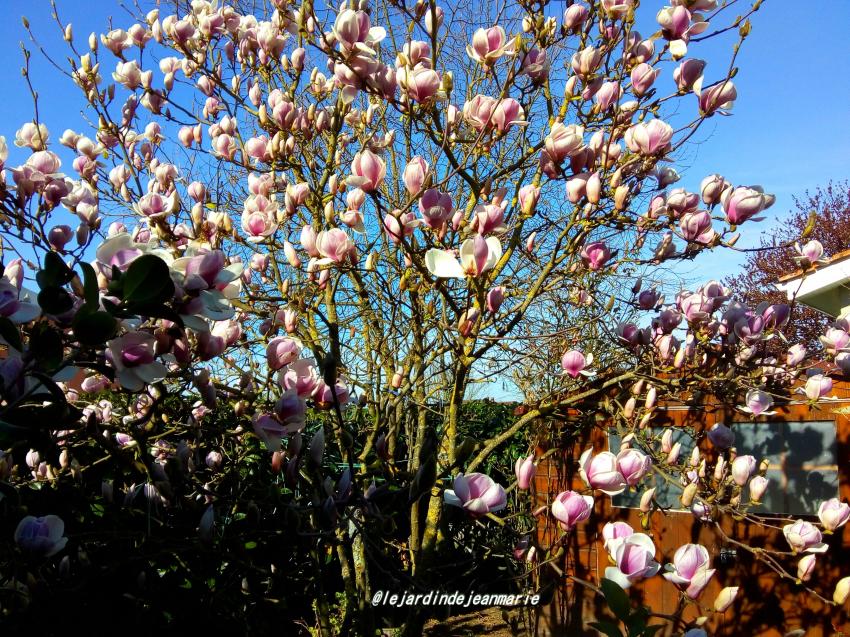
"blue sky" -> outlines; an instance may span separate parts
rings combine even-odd
[[[744,225],[740,248],[758,244],[760,233],[771,229],[792,205],[792,196],[850,175],[848,160],[850,153],[850,85],[845,76],[850,57],[850,39],[846,35],[846,25],[850,23],[850,3],[845,0],[821,0],[806,4],[784,0],[767,0],[752,20],[753,30],[738,58],[740,71],[735,80],[739,96],[730,118],[712,118],[700,132],[701,143],[689,150],[686,162],[678,167],[683,175],[682,185],[694,190],[703,176],[718,171],[735,184],[760,184],[778,197],[764,222]],[[49,0],[3,0],[6,19],[0,22],[0,80],[5,91],[0,104],[0,132],[11,140],[18,126],[32,117],[32,103],[20,72],[21,63],[20,40],[33,49],[19,18],[25,14],[47,50],[65,67],[64,48],[59,29],[51,18]],[[66,127],[84,128],[80,120],[81,100],[77,90],[34,50],[31,65],[33,83],[40,94],[40,113],[55,141]],[[75,39],[82,45],[90,31],[105,32],[112,17],[116,25],[125,28],[132,22],[116,0],[56,0],[61,17],[74,24]],[[737,271],[744,257],[726,250],[702,256],[682,270],[696,278],[719,278]],[[732,38],[722,38],[708,46],[703,45],[698,56],[717,61],[728,59]],[[651,19],[663,3],[643,2],[643,8]],[[709,66],[709,70],[720,74],[720,68]],[[14,147],[10,161],[17,161]],[[710,72],[706,79],[719,79]],[[114,69],[103,68],[105,76]]]
[[[845,0],[818,0],[807,9],[789,0],[767,0],[753,19],[753,31],[739,55],[740,73],[735,79],[739,95],[732,117],[711,119],[700,133],[701,142],[689,151],[686,163],[680,166],[684,186],[695,189],[704,175],[719,171],[735,184],[760,184],[777,195],[777,202],[764,222],[743,227],[742,247],[758,244],[759,233],[769,229],[792,205],[792,196],[850,174],[847,160],[850,150],[850,82],[846,82],[846,67],[850,60],[850,38],[846,38],[846,26],[850,21],[850,3]],[[22,61],[19,42],[24,41],[33,49],[19,18],[25,14],[47,50],[66,66],[60,31],[51,18],[49,0],[3,0],[6,17],[0,24],[0,81],[5,89],[0,105],[1,134],[12,138],[17,127],[32,116],[32,103],[20,72]],[[35,51],[31,63],[33,81],[40,95],[40,113],[56,139],[68,124],[80,124],[81,101],[78,92]],[[112,18],[116,26],[128,27],[131,23],[117,0],[56,0],[61,17],[74,23],[75,39],[82,44],[90,31],[104,32]],[[737,271],[744,256],[723,251],[702,256],[686,269],[702,279],[707,272],[715,279]],[[722,38],[700,49],[701,58],[726,60],[733,40]],[[642,8],[649,19],[663,3],[644,2]],[[721,69],[709,67],[708,79]]]

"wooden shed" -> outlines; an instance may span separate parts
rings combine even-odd
[[[698,542],[709,549],[716,575],[698,600],[709,620],[705,627],[711,636],[780,636],[803,627],[806,637],[850,636],[850,617],[801,589],[794,580],[783,580],[731,540],[784,551],[789,550],[780,529],[787,517],[810,519],[821,501],[835,496],[850,501],[850,383],[837,380],[833,392],[839,399],[814,410],[799,400],[776,406],[776,414],[754,420],[721,403],[696,410],[683,406],[662,407],[653,426],[670,427],[679,432],[708,430],[716,421],[734,425],[737,451],[769,459],[771,486],[757,512],[776,526],[767,530],[725,518],[720,529],[700,521],[674,500],[678,492],[658,496],[674,509],[652,513],[649,532],[658,548],[657,559],[663,564],[669,562],[679,545]],[[635,507],[638,493],[615,497],[597,496],[594,515],[569,536],[563,567],[573,576],[593,583],[609,564],[601,531],[606,521],[623,520],[640,531],[640,512]],[[541,615],[540,633],[544,635],[598,635],[586,622],[608,613],[602,599],[583,586],[567,583]],[[592,445],[597,451],[620,448],[617,440],[610,440],[598,429],[590,437],[560,450],[540,464],[536,479],[537,505],[548,505],[561,490],[587,488],[579,477],[576,460],[582,451]],[[829,599],[836,581],[850,572],[850,539],[843,528],[831,536],[824,536],[831,549],[818,562],[813,582]],[[675,613],[680,600],[679,590],[658,575],[629,589],[632,598],[650,606],[655,613]],[[710,610],[716,595],[725,585],[742,587],[733,606],[721,615]],[[540,545],[549,546],[562,534],[552,517],[543,517],[539,529]],[[714,452],[709,443],[700,443],[701,452],[709,459]],[[684,615],[693,620],[702,613],[693,604]],[[788,557],[788,565],[795,569],[796,558]],[[683,455],[689,451],[683,437]]]

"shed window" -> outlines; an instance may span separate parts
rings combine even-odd
[[[833,421],[809,421],[803,422],[734,423],[732,427],[736,437],[736,447],[739,453],[753,455],[760,461],[766,457],[770,463],[766,475],[770,483],[759,510],[769,513],[802,514],[815,514],[821,501],[838,496],[838,472],[836,456],[836,429]]]
[[[735,446],[739,455],[753,455],[759,462],[766,458],[770,462],[766,475],[771,480],[768,489],[762,499],[762,504],[754,509],[754,513],[799,514],[814,514],[821,501],[838,496],[838,475],[836,455],[836,429],[833,421],[806,421],[802,422],[771,422],[763,423],[741,422],[730,424],[736,436]],[[655,499],[664,507],[680,508],[681,487],[667,482],[654,473],[643,482],[642,488],[656,487]],[[694,440],[686,430],[673,428],[673,442],[680,442],[682,446],[680,459],[686,461],[694,447]],[[614,506],[633,508],[639,505],[641,491],[636,492],[627,491],[611,500]],[[620,438],[617,434],[609,437],[610,448],[615,452],[619,449]]]

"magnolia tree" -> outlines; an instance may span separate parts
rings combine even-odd
[[[757,186],[736,184],[717,173],[682,187],[674,162],[702,124],[727,114],[736,96],[735,59],[760,3],[677,0],[642,10],[636,0],[569,3],[565,9],[541,3],[346,3],[337,8],[275,0],[262,12],[244,3],[195,1],[160,8],[82,40],[60,16],[69,62],[55,62],[82,93],[89,110],[61,134],[37,118],[20,126],[3,158],[0,401],[2,521],[14,543],[0,543],[3,612],[21,623],[39,609],[64,608],[63,622],[90,607],[93,590],[107,591],[149,625],[290,626],[323,634],[370,634],[382,620],[419,635],[427,608],[374,609],[369,601],[379,588],[422,592],[451,582],[458,557],[476,543],[482,556],[530,531],[539,516],[553,516],[564,532],[549,547],[527,539],[512,567],[520,577],[559,567],[559,547],[607,497],[643,486],[654,471],[681,488],[681,502],[707,525],[732,515],[756,526],[766,469],[755,457],[735,454],[731,429],[719,424],[706,434],[718,453],[680,458],[677,443],[651,427],[659,401],[712,394],[754,416],[768,414],[774,397],[799,384],[813,405],[831,392],[830,363],[846,358],[847,322],[832,326],[830,358],[810,374],[804,347],[783,342],[787,357],[771,358],[764,347],[792,317],[787,305],[748,307],[728,302],[729,290],[711,281],[664,299],[659,285],[677,261],[735,245],[739,227],[757,220],[775,199]],[[520,435],[534,450],[547,433],[538,424],[571,408],[620,433],[621,448],[576,458],[586,485],[533,512],[510,491],[529,489],[538,459],[533,451],[516,462],[516,481],[480,472],[494,452]],[[611,566],[584,584],[610,592],[662,575],[690,604],[712,605],[699,594],[715,573],[706,547],[690,544],[662,556],[651,537],[620,522],[604,526]],[[821,519],[784,522],[787,551],[755,549],[778,577],[792,577],[831,605],[845,602],[848,578],[832,592],[809,585],[818,560],[829,560],[821,535],[845,524],[850,508],[834,498],[810,513]],[[464,436],[463,402],[476,382],[507,377],[520,368],[530,399],[522,415],[476,439]],[[730,41],[729,57],[701,60],[702,42],[715,36]],[[713,605],[721,612],[735,600],[733,581]],[[658,506],[649,489],[639,505],[648,517]]]

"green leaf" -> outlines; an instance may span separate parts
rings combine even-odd
[[[80,266],[83,272],[84,290],[85,303],[95,309],[99,306],[99,287],[96,273],[94,269],[89,263],[81,262]]]
[[[624,637],[619,627],[611,622],[600,620],[601,621],[591,622],[588,625],[608,637]]]
[[[68,283],[73,279],[74,275],[73,271],[68,267],[57,253],[52,251],[45,254],[43,268],[36,275],[36,280],[40,288],[43,289],[50,287],[60,287]]]
[[[611,580],[603,578],[600,583],[603,594],[609,607],[616,617],[625,623],[629,618],[631,610],[631,605],[628,597],[624,590],[615,582]]]
[[[75,338],[81,343],[87,345],[98,345],[105,342],[114,336],[118,323],[110,314],[104,311],[80,311],[74,318],[72,325]]]
[[[46,286],[38,293],[37,300],[39,305],[45,313],[53,315],[60,315],[72,309],[74,304],[71,295],[63,288],[55,286]]]
[[[63,356],[63,344],[61,334],[42,322],[33,333],[30,340],[30,350],[42,369],[49,371],[55,370],[61,364]]]
[[[182,329],[184,324],[182,318],[171,308],[163,304],[137,304],[133,303],[126,307],[127,312],[133,315],[137,315],[152,318],[166,319],[176,324]]]
[[[10,346],[19,351],[22,351],[22,343],[20,333],[18,329],[12,321],[6,317],[0,317],[0,337],[7,342]]]
[[[123,299],[125,303],[148,304],[156,304],[170,299],[174,292],[174,286],[167,264],[160,258],[154,255],[142,255],[133,261],[122,278],[123,288]]]

